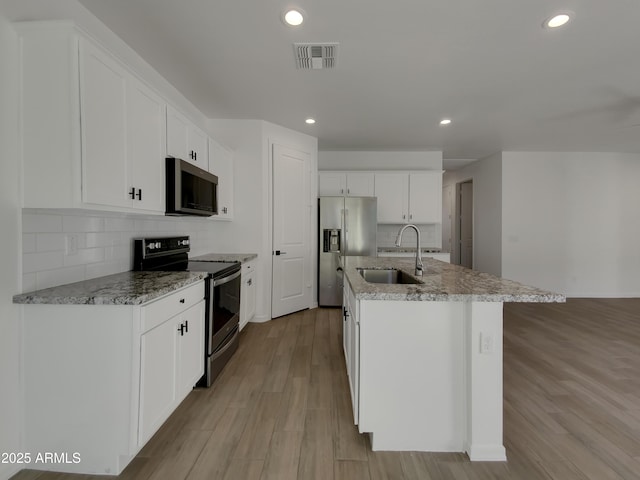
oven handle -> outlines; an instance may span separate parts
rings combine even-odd
[[[241,275],[241,270],[238,271],[225,277],[218,279],[214,279],[213,282],[213,287],[216,287],[222,285],[231,281],[235,279]]]

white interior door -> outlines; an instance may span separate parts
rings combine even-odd
[[[272,318],[309,308],[311,296],[310,273],[310,223],[311,207],[309,193],[310,160],[307,154],[279,145],[273,145],[273,239]]]

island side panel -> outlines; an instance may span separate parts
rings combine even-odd
[[[466,425],[466,410],[464,304],[460,302],[428,302],[360,300],[360,398],[359,427],[361,432],[371,433],[372,450],[464,452]]]
[[[471,461],[507,461],[503,441],[503,302],[465,302],[464,307],[466,364],[467,400],[466,412],[467,422],[467,438],[465,449]]]

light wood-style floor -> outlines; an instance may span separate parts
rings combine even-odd
[[[504,429],[508,463],[470,462],[464,454],[372,452],[367,439],[353,425],[341,341],[341,318],[339,309],[317,309],[294,314],[263,324],[249,324],[242,334],[240,348],[212,389],[193,391],[119,478],[125,479],[210,480],[294,479],[307,480],[358,480],[399,479],[440,480],[531,479],[586,480],[640,479],[640,299],[573,299],[564,304],[505,304],[504,332]],[[106,478],[101,477],[22,471],[14,479],[60,480]]]

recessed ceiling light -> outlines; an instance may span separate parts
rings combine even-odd
[[[316,120],[312,118],[307,118],[305,121],[305,123],[309,124],[309,125],[317,123],[316,122]]]
[[[569,22],[572,15],[569,13],[560,13],[548,19],[544,22],[544,26],[551,28],[557,28],[562,26]]]
[[[440,121],[440,125],[448,125],[452,123],[451,119],[443,119]]]
[[[304,21],[304,15],[300,10],[296,9],[290,9],[284,13],[283,19],[285,23],[291,26],[297,26],[301,25]]]

